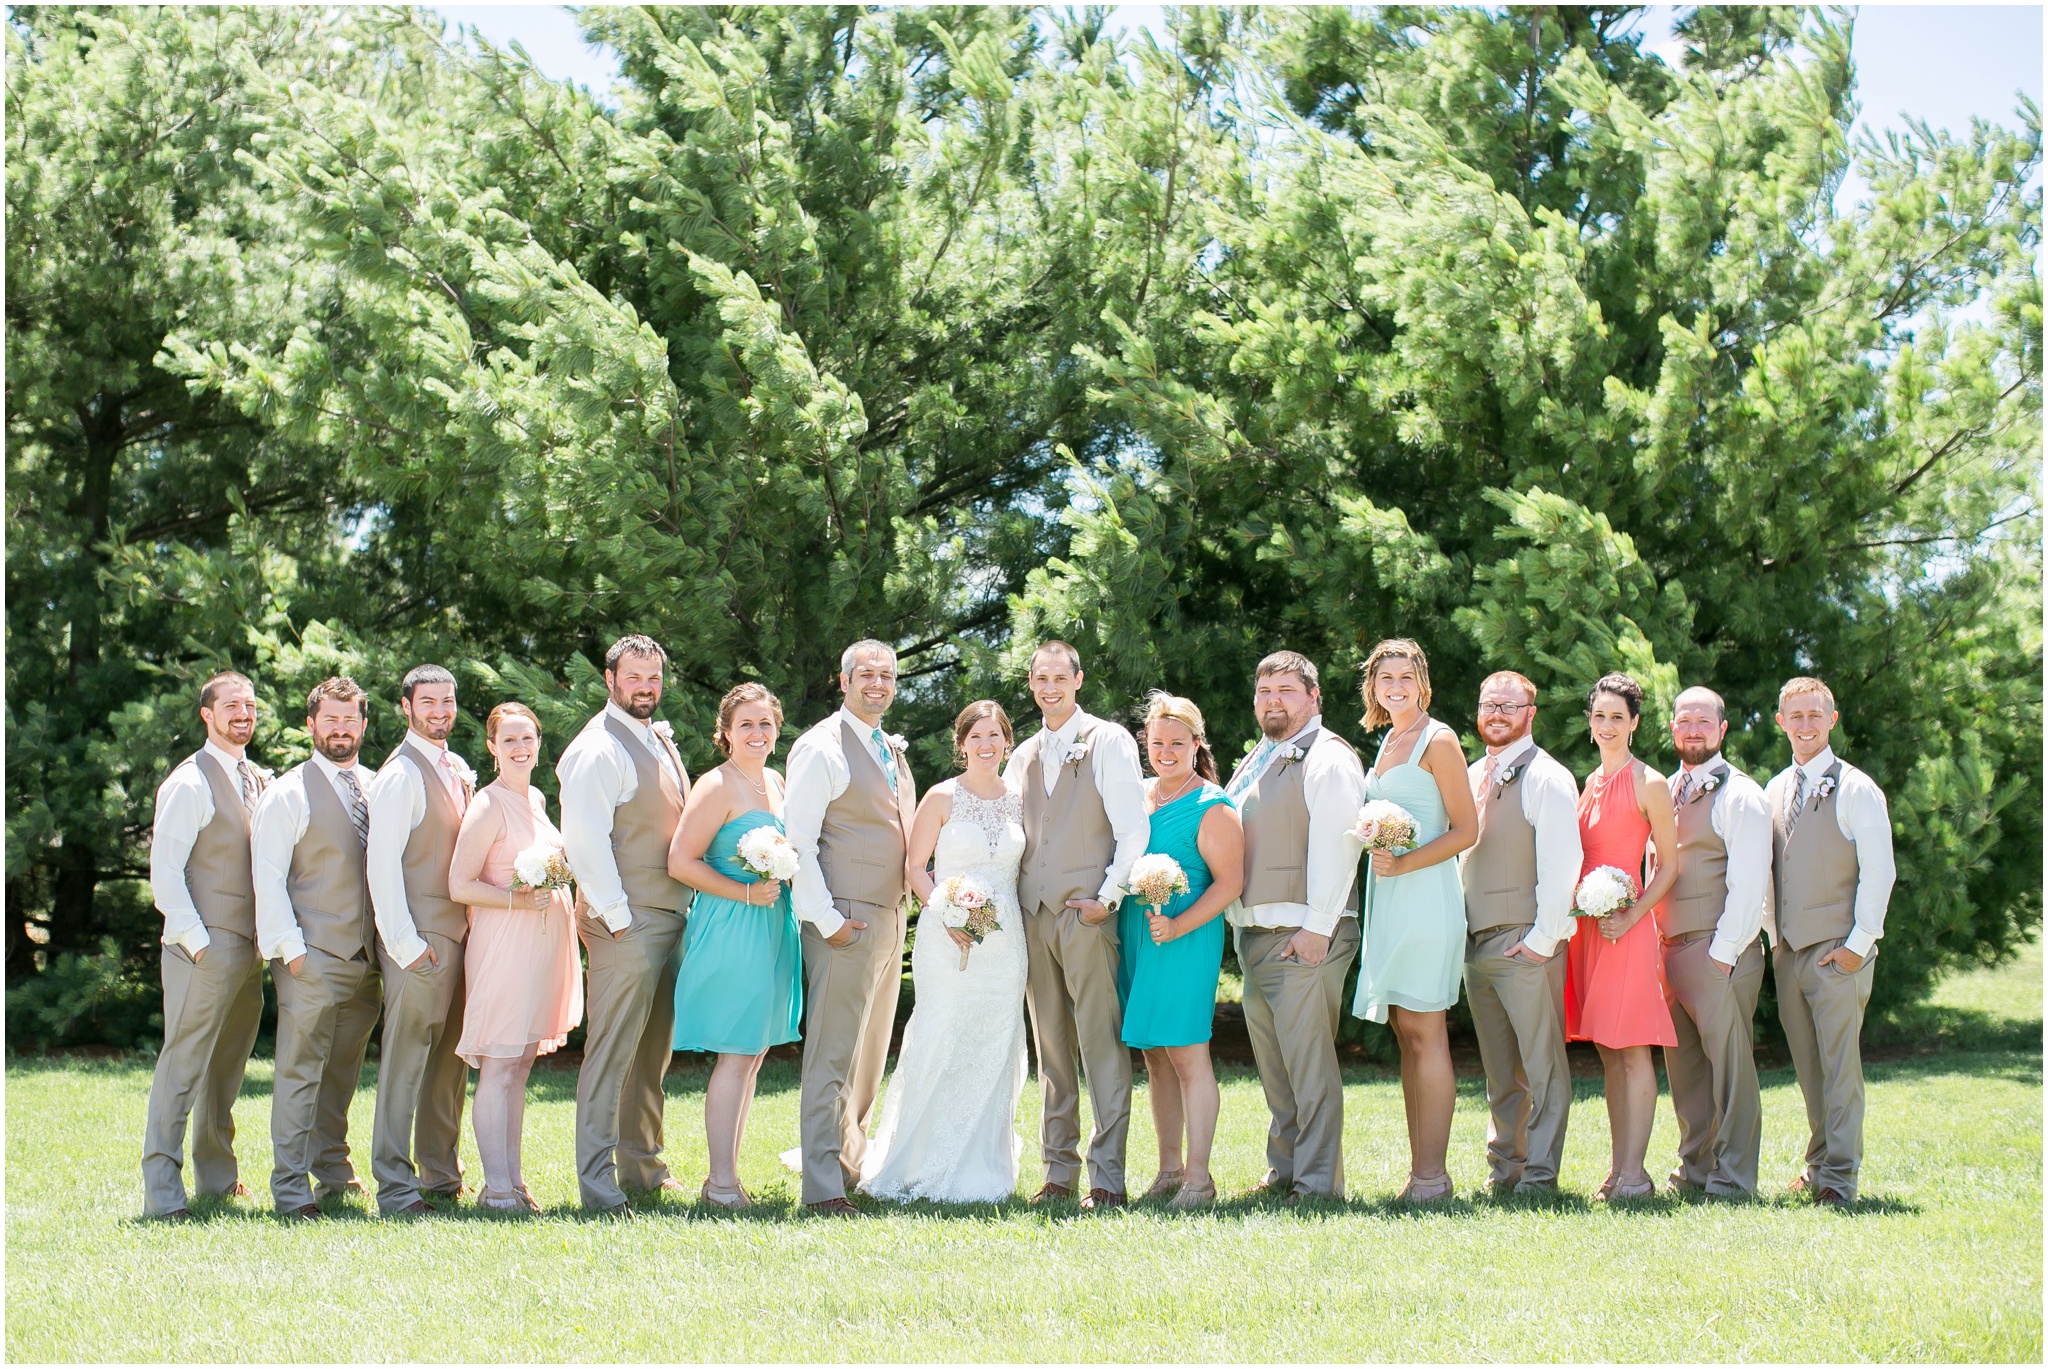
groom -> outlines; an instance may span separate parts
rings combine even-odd
[[[1149,821],[1136,744],[1128,730],[1080,710],[1076,699],[1084,678],[1075,648],[1054,640],[1039,647],[1030,661],[1029,685],[1042,710],[1043,729],[1019,745],[1004,772],[1005,782],[1020,792],[1026,844],[1019,876],[1019,906],[1024,910],[1028,955],[1027,1004],[1037,1049],[1042,1091],[1041,1149],[1046,1180],[1033,1202],[1070,1197],[1080,1175],[1079,1076],[1085,1070],[1095,1127],[1088,1148],[1089,1189],[1080,1206],[1088,1210],[1125,1204],[1124,1162],[1132,1080],[1129,1052],[1121,1037],[1121,1006],[1117,984],[1119,947],[1114,916],[1127,872],[1149,843]]]
[[[845,1195],[860,1178],[870,1114],[880,1085],[898,1001],[905,939],[906,849],[917,796],[901,738],[884,732],[880,722],[896,695],[897,657],[887,643],[863,639],[844,650],[838,681],[844,705],[795,741],[788,756],[785,831],[801,860],[792,888],[794,910],[801,921],[806,997],[800,1104],[803,1202],[819,1215],[862,1216]]]

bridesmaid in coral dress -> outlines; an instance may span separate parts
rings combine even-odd
[[[1639,721],[1643,690],[1630,676],[1618,673],[1604,676],[1588,695],[1588,725],[1601,757],[1600,767],[1586,779],[1578,806],[1583,852],[1582,878],[1597,867],[1612,866],[1627,872],[1643,891],[1633,904],[1604,919],[1580,918],[1568,952],[1565,1007],[1568,1039],[1594,1041],[1602,1059],[1612,1142],[1611,1171],[1597,1194],[1598,1199],[1645,1197],[1656,1191],[1643,1166],[1658,1094],[1651,1047],[1675,1045],[1675,1033],[1664,994],[1661,949],[1651,911],[1675,881],[1677,841],[1671,801],[1666,779],[1631,755],[1630,744]],[[1655,844],[1655,873],[1643,889],[1647,850]]]
[[[471,1116],[486,1181],[478,1206],[501,1211],[539,1211],[521,1175],[521,1147],[526,1081],[536,1057],[560,1048],[584,1014],[584,993],[574,934],[570,891],[514,888],[514,859],[534,845],[562,846],[562,837],[547,816],[544,796],[529,783],[540,754],[540,730],[533,712],[510,701],[493,708],[486,722],[487,747],[498,765],[498,779],[478,792],[466,811],[451,862],[450,898],[470,905],[470,932],[465,955],[465,1011],[457,1055],[480,1072]]]

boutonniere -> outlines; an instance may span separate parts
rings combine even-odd
[[[1302,761],[1308,753],[1301,747],[1290,742],[1279,745],[1276,749],[1276,760],[1283,763]]]
[[[1507,785],[1513,782],[1526,769],[1527,761],[1506,768],[1496,776],[1494,787],[1497,796]]]
[[[900,756],[907,752],[907,739],[904,735],[884,733],[884,739],[890,750]]]
[[[1827,799],[1834,791],[1837,783],[1835,776],[1830,775],[1822,778],[1817,784],[1813,797],[1816,802]]]
[[[666,742],[673,744],[674,733],[672,724],[666,721],[654,721],[649,724],[651,731]]]
[[[1070,743],[1061,764],[1077,766],[1088,755],[1089,743],[1084,739]]]
[[[1725,778],[1725,772],[1717,772],[1708,776],[1688,800],[1688,804],[1696,802],[1702,797],[1710,795],[1721,787]]]

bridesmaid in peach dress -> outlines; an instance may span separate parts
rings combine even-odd
[[[523,705],[509,701],[493,709],[486,723],[487,746],[497,765],[498,779],[478,792],[465,814],[451,863],[449,896],[470,906],[470,932],[465,955],[466,1004],[457,1055],[480,1072],[471,1116],[486,1181],[477,1204],[493,1211],[539,1212],[521,1174],[521,1148],[526,1080],[537,1055],[559,1050],[584,1013],[584,989],[576,951],[570,890],[513,889],[515,856],[537,843],[561,848],[563,838],[547,816],[545,798],[529,781],[540,754],[539,720]]]
[[[1597,1199],[1646,1197],[1656,1191],[1643,1166],[1658,1094],[1651,1047],[1673,1045],[1677,1041],[1664,994],[1661,948],[1651,911],[1677,879],[1675,823],[1666,779],[1631,755],[1630,744],[1639,721],[1643,690],[1631,677],[1617,672],[1601,678],[1589,695],[1587,713],[1591,734],[1600,751],[1601,765],[1585,782],[1578,809],[1583,851],[1582,876],[1603,865],[1626,871],[1643,891],[1633,904],[1604,919],[1580,918],[1568,949],[1565,1007],[1568,1040],[1593,1040],[1601,1054],[1612,1142],[1611,1171],[1597,1193]],[[1657,858],[1654,874],[1642,889],[1647,851],[1654,842]]]

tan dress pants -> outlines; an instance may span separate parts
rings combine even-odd
[[[273,1154],[272,1195],[278,1210],[289,1211],[315,1200],[309,1177],[321,1198],[342,1191],[357,1180],[346,1141],[348,1114],[380,1007],[378,972],[368,957],[342,959],[310,946],[296,976],[281,959],[271,961],[272,979],[278,997],[278,1029],[271,1120]]]
[[[1529,927],[1506,927],[1468,935],[1465,979],[1484,1071],[1490,1115],[1487,1149],[1491,1184],[1508,1188],[1519,1182],[1554,1186],[1558,1177],[1572,1093],[1564,1020],[1565,945],[1543,965],[1505,954],[1521,942]]]
[[[1081,1177],[1080,1094],[1084,1074],[1094,1121],[1087,1147],[1088,1187],[1126,1194],[1125,1161],[1133,1076],[1129,1050],[1121,1036],[1122,1003],[1116,986],[1120,952],[1115,913],[1093,927],[1083,922],[1077,909],[1039,907],[1025,914],[1027,957],[1026,1001],[1037,1055],[1042,1097],[1041,1152],[1045,1181],[1075,1190]]]
[[[209,928],[209,944],[198,963],[181,945],[162,946],[161,967],[164,1001],[164,1045],[158,1057],[149,1096],[142,1162],[145,1212],[156,1217],[187,1209],[182,1160],[189,1118],[194,1182],[201,1195],[231,1192],[240,1179],[233,1147],[235,1128],[232,1113],[255,1042],[263,1006],[262,966],[249,939],[222,930]]]
[[[1318,967],[1282,957],[1297,928],[1240,928],[1236,936],[1244,976],[1244,1013],[1256,1064],[1270,1113],[1267,1156],[1273,1187],[1315,1196],[1343,1197],[1343,1085],[1335,1046],[1344,982],[1362,940],[1357,916],[1340,917],[1325,959]]]
[[[421,1189],[451,1195],[461,1190],[460,1136],[469,1069],[454,1053],[461,1036],[464,996],[463,943],[429,931],[420,933],[438,959],[413,967],[400,966],[378,947],[384,992],[384,1012],[371,1160],[380,1211],[395,1212],[420,1199]]]
[[[1809,1139],[1805,1155],[1805,1176],[1811,1186],[1830,1188],[1853,1200],[1856,1196],[1863,1148],[1864,1086],[1860,1060],[1860,1032],[1874,977],[1875,950],[1856,973],[1845,973],[1836,965],[1821,967],[1818,960],[1844,943],[1829,939],[1799,951],[1778,945],[1772,955],[1780,1017],[1790,1048],[1809,1123]]]
[[[800,1093],[800,1133],[802,1157],[802,1201],[807,1205],[843,1198],[858,1184],[866,1152],[868,1127],[884,1071],[900,993],[906,926],[905,910],[835,898],[834,905],[842,917],[867,924],[849,944],[835,948],[807,921],[801,931],[806,987]]]
[[[1662,947],[1668,1000],[1678,1045],[1664,1048],[1666,1072],[1679,1129],[1679,1164],[1672,1178],[1724,1197],[1755,1192],[1761,1139],[1761,1102],[1753,1049],[1753,1017],[1765,967],[1761,942],[1753,941],[1739,957],[1732,974],[1709,955],[1712,933],[1704,932]]]
[[[577,1087],[576,1138],[579,1190],[583,1205],[606,1211],[626,1204],[628,1189],[651,1192],[671,1176],[660,1155],[663,1147],[663,1080],[672,1055],[674,998],[685,919],[681,912],[634,906],[627,929],[615,937],[606,925],[579,909],[578,928],[587,956],[585,1049]]]

